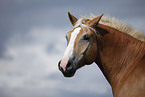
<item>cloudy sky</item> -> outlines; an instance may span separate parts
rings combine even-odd
[[[135,27],[144,32],[145,32],[145,0],[83,0],[85,1],[79,0],[0,0],[0,97],[112,97],[111,87],[110,86],[99,69],[95,63],[89,66],[86,66],[78,70],[73,78],[64,78],[62,74],[58,70],[57,65],[58,61],[62,58],[64,51],[66,47],[65,35],[72,27],[67,16],[67,12],[70,11],[74,15],[79,18],[81,16],[89,16],[91,12],[96,15],[99,15],[103,13],[106,15],[114,16],[127,23]]]

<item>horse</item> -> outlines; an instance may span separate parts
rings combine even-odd
[[[89,65],[95,62],[101,70],[107,80],[111,86],[113,95],[115,97],[145,97],[145,35],[140,31],[135,29],[131,26],[125,23],[124,23],[113,17],[109,17],[101,15],[100,16],[96,16],[82,17],[78,19],[69,12],[68,13],[68,14],[70,21],[73,26],[73,29],[68,32],[66,36],[67,43],[67,47],[64,53],[62,60],[59,61],[58,66],[59,70],[63,73],[64,77],[71,77],[75,74],[76,70],[77,70],[85,65]]]

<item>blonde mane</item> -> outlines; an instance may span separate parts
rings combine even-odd
[[[133,28],[132,26],[122,22],[117,19],[116,18],[107,16],[103,16],[100,21],[100,24],[104,24],[105,25],[116,29],[129,35],[132,36],[137,39],[145,42],[145,34],[142,32],[138,30]],[[92,20],[93,19],[97,16],[92,15],[91,16],[87,17],[89,18],[83,17],[79,19],[80,21],[79,20],[78,24],[82,24],[88,19]]]

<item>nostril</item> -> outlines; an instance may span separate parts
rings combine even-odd
[[[73,68],[74,67],[70,66],[66,68],[68,69],[67,70],[69,71],[73,69]]]
[[[61,59],[58,63],[58,67],[60,67]]]
[[[73,69],[73,63],[69,60],[67,64],[67,68],[66,66],[67,71],[69,71]]]
[[[61,59],[58,64],[58,67],[60,71],[63,71],[63,69],[60,65],[61,61]]]
[[[69,60],[67,64],[67,68],[68,67],[73,63]]]
[[[61,61],[61,59],[58,63],[59,67],[61,62]]]

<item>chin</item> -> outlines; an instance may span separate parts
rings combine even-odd
[[[73,77],[75,73],[70,73],[66,74],[63,74],[65,78],[66,77]]]

